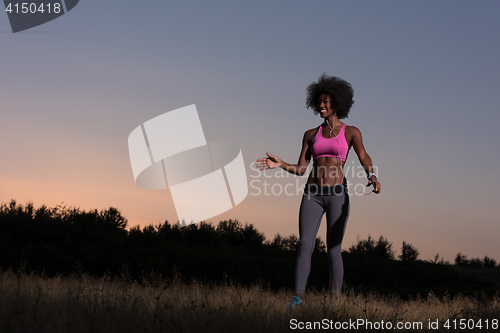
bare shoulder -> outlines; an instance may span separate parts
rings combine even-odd
[[[318,130],[318,127],[317,127],[310,129],[305,132],[304,135],[303,140],[304,138],[304,142],[308,142],[313,139],[316,134]]]
[[[352,138],[353,137],[359,137],[361,136],[361,132],[357,127],[353,126],[347,125],[345,130],[346,132],[346,137]]]
[[[308,130],[304,133],[304,137],[307,137],[313,135],[317,132],[318,128],[319,127],[316,127]]]
[[[346,125],[346,132],[349,133],[361,133],[359,129],[357,127],[349,125]]]
[[[346,139],[349,145],[352,145],[356,143],[357,142],[362,142],[362,140],[361,131],[356,127],[347,125],[345,131]]]

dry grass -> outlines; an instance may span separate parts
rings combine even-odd
[[[397,322],[422,322],[424,329],[417,331],[448,332],[456,330],[443,328],[442,324],[448,319],[464,319],[487,320],[500,319],[500,295],[490,299],[462,296],[439,299],[431,295],[426,299],[402,300],[396,297],[385,297],[374,295],[361,295],[350,291],[344,294],[332,304],[325,293],[309,293],[305,301],[307,306],[294,310],[286,310],[285,305],[292,295],[287,291],[275,292],[258,285],[248,288],[231,285],[207,286],[197,283],[185,284],[175,280],[168,280],[152,275],[144,277],[140,283],[131,281],[126,275],[120,278],[94,277],[84,274],[67,277],[46,278],[40,275],[0,271],[0,332],[48,332],[52,333],[95,332],[137,332],[290,332],[291,320],[295,318],[299,322],[320,322],[324,319],[342,322],[364,319],[373,322],[391,322],[394,327]],[[437,330],[427,330],[428,321],[439,319],[441,328]],[[361,325],[355,332],[377,331]],[[378,330],[408,332],[413,330],[393,330]],[[477,332],[486,332],[483,321],[483,328]]]

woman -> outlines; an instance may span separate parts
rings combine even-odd
[[[347,118],[353,102],[353,90],[349,83],[337,77],[330,77],[323,74],[318,81],[311,84],[307,89],[307,99],[306,106],[311,109],[323,119],[323,123],[319,127],[308,130],[304,134],[301,152],[297,164],[289,164],[274,155],[267,153],[267,158],[257,160],[257,167],[262,170],[280,167],[293,174],[303,175],[312,156],[313,160],[313,167],[310,173],[304,190],[299,213],[299,224],[300,246],[296,264],[295,281],[295,295],[287,306],[294,307],[305,304],[302,300],[310,270],[312,253],[314,248],[316,236],[324,213],[326,213],[327,225],[327,248],[330,261],[330,279],[334,298],[338,297],[342,286],[343,274],[343,266],[341,254],[341,246],[349,213],[349,199],[347,191],[347,184],[343,173],[343,169],[349,150],[353,147],[367,175],[369,182],[367,186],[374,185],[374,193],[380,193],[381,186],[374,172],[371,159],[363,145],[361,132],[355,126],[348,126],[339,120]]]

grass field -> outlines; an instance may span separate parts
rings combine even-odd
[[[396,297],[385,297],[374,294],[361,295],[348,290],[336,301],[329,299],[327,292],[309,292],[305,298],[306,306],[294,310],[284,309],[292,295],[290,291],[273,292],[261,285],[243,287],[227,283],[223,285],[204,285],[194,282],[186,284],[177,279],[166,279],[153,274],[146,275],[139,281],[133,281],[125,275],[117,278],[103,277],[93,277],[85,273],[77,274],[67,277],[47,277],[8,270],[0,273],[0,333],[18,332],[63,333],[86,332],[126,333],[131,332],[286,332],[312,328],[306,331],[393,332],[454,332],[459,331],[500,332],[500,294],[492,298],[462,296],[438,298],[431,295],[406,301]],[[435,329],[429,329],[430,320]],[[443,327],[448,320],[449,328]],[[403,325],[401,330],[396,325]]]

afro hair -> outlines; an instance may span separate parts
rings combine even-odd
[[[324,73],[317,82],[314,82],[307,87],[307,96],[306,107],[313,109],[315,114],[319,114],[319,99],[322,94],[326,94],[330,96],[331,100],[331,104],[339,120],[341,119],[347,118],[351,107],[354,102],[353,99],[353,90],[350,84],[344,80],[334,76],[328,76]]]

